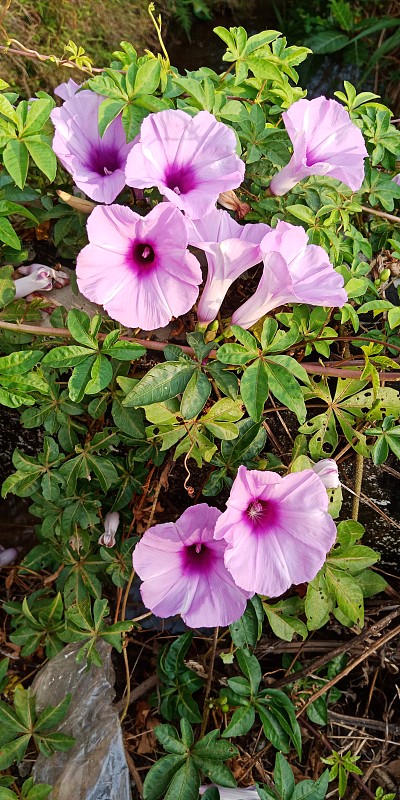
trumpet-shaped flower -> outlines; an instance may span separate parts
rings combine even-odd
[[[64,82],[59,85],[54,89],[54,93],[63,100],[65,101],[74,96],[81,87],[81,85],[77,83],[71,78],[68,81]]]
[[[337,179],[355,191],[360,188],[364,177],[364,166],[363,159],[368,155],[361,130],[353,123],[347,110],[336,101],[321,97],[310,100],[301,99],[294,103],[282,116],[288,134],[293,144],[293,154],[289,162],[271,181],[270,190],[273,195],[284,195],[301,180],[312,175],[328,176]]]
[[[306,303],[317,306],[342,307],[347,301],[347,295],[345,290],[343,277],[335,271],[325,250],[321,246],[308,244],[307,234],[302,227],[280,221],[275,230],[266,234],[260,245],[264,266],[262,277],[255,293],[232,314],[232,322],[244,328],[249,328],[271,310],[287,303]]]
[[[244,612],[247,598],[251,595],[237,586],[224,564],[225,542],[214,540],[214,527],[222,512],[204,503],[186,509],[176,523],[159,524],[147,530],[135,548],[133,555],[133,566],[142,581],[141,594],[145,606],[158,616],[164,618],[180,614],[187,625],[194,628],[203,627],[225,626],[237,620]]]
[[[89,243],[80,253],[77,260],[77,280],[80,291],[90,300],[103,306],[112,318],[129,327],[138,327],[149,330],[166,325],[172,318],[189,311],[198,297],[198,287],[202,278],[199,262],[187,249],[188,237],[183,215],[171,204],[161,203],[143,217],[122,205],[97,206],[88,217],[87,228]]]
[[[98,116],[99,106],[105,98],[89,90],[83,90],[69,97],[62,105],[51,112],[51,118],[55,128],[55,135],[53,141],[53,149],[64,167],[71,174],[76,185],[92,199],[101,203],[112,203],[125,186],[125,167],[128,155],[134,143],[127,141],[120,116],[113,120],[101,138],[98,127]]]
[[[263,238],[271,229],[268,225],[262,223],[241,225],[234,220],[227,211],[218,210],[214,209],[201,220],[187,222],[189,237],[189,243],[203,250],[206,254],[208,266],[207,279],[198,306],[197,312],[200,323],[207,324],[214,320],[225,296],[232,283],[244,272],[261,261],[260,243]]]
[[[139,189],[155,187],[171,202],[193,219],[198,219],[209,212],[215,204],[220,193],[239,186],[244,176],[244,164],[236,154],[236,138],[232,129],[220,122],[208,111],[200,111],[194,118],[180,110],[166,110],[147,116],[141,125],[140,140],[132,149],[127,161],[126,176],[128,185]]]
[[[225,539],[228,546],[225,553],[225,563],[237,585],[248,591],[272,597],[281,595],[292,585],[312,580],[322,566],[336,536],[336,526],[327,511],[329,501],[323,482],[311,469],[282,477],[270,471],[247,470],[245,466],[240,466],[227,503],[227,510],[218,518],[214,534],[217,539]]]
[[[313,472],[321,479],[326,489],[337,489],[340,485],[337,463],[332,459],[322,459],[322,460],[313,465],[312,468]]]

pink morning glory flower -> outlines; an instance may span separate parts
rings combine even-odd
[[[400,173],[398,174],[397,175],[393,177],[393,181],[398,185],[400,186]]]
[[[197,311],[199,322],[204,325],[214,320],[225,296],[230,286],[243,272],[261,261],[260,243],[267,232],[271,230],[270,226],[262,223],[241,225],[233,219],[227,211],[214,209],[201,220],[188,221],[189,244],[193,245],[202,250],[206,253],[208,268],[207,279],[199,302]]]
[[[287,193],[301,180],[312,175],[325,175],[337,179],[355,191],[360,189],[364,176],[364,158],[368,156],[361,130],[353,123],[347,110],[335,100],[327,99],[323,96],[311,100],[301,99],[294,103],[282,116],[288,134],[293,144],[293,154],[289,162],[271,181],[270,190],[273,195],[282,195]]]
[[[322,481],[326,489],[337,489],[340,485],[337,463],[332,459],[322,459],[311,467],[313,471]]]
[[[124,325],[149,330],[166,325],[173,316],[178,316],[190,310],[198,297],[198,286],[202,279],[199,262],[187,249],[188,237],[183,215],[170,203],[161,203],[143,217],[122,205],[97,206],[88,217],[87,228],[89,243],[77,256],[77,280],[80,291],[90,300],[103,306],[111,317]]]
[[[125,186],[125,167],[128,154],[133,146],[133,142],[127,142],[120,116],[113,120],[101,138],[98,127],[98,116],[99,106],[105,98],[89,90],[83,90],[67,99],[62,106],[54,109],[50,115],[55,128],[55,134],[52,146],[57,156],[66,170],[71,174],[76,185],[92,199],[100,203],[112,203]]]
[[[133,566],[142,581],[141,594],[145,606],[158,616],[165,618],[180,614],[187,625],[193,628],[223,626],[230,624],[240,618],[244,612],[247,598],[252,595],[237,586],[224,564],[225,542],[214,540],[214,527],[222,512],[203,503],[186,509],[177,521],[156,525],[147,530],[135,548],[133,555]]]
[[[57,86],[54,90],[54,94],[61,98],[61,99],[65,101],[74,96],[81,87],[81,85],[77,83],[71,78],[68,81],[64,82]]]
[[[232,314],[232,322],[244,328],[249,328],[270,311],[287,303],[306,303],[317,306],[342,307],[347,301],[347,294],[345,290],[343,277],[335,271],[325,250],[321,246],[308,244],[307,234],[302,227],[279,221],[276,229],[266,234],[260,245],[264,266],[262,277],[255,293]]]
[[[128,185],[141,189],[155,187],[171,202],[193,219],[198,219],[209,212],[215,204],[220,193],[239,186],[243,180],[245,167],[243,162],[236,154],[236,138],[232,129],[220,122],[208,111],[200,111],[194,118],[182,110],[166,110],[147,116],[142,123],[139,143],[135,144],[128,158],[126,168],[126,177]]]
[[[335,541],[336,527],[327,511],[329,501],[323,482],[311,469],[282,477],[270,471],[248,470],[245,466],[240,466],[227,503],[227,510],[218,518],[214,534],[217,539],[224,539],[228,546],[225,553],[225,563],[237,585],[248,591],[272,597],[280,596],[293,584],[311,581],[322,566],[328,553]]]

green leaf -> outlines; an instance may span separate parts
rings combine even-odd
[[[245,649],[238,649],[236,655],[239,666],[241,670],[248,680],[253,695],[257,693],[261,680],[262,674],[260,665],[255,655],[251,654],[249,650]]]
[[[93,355],[85,359],[80,363],[76,365],[68,382],[68,388],[70,399],[78,403],[82,400],[85,394],[86,385],[90,377],[92,366],[97,356]]]
[[[4,217],[0,217],[0,241],[1,241],[8,246],[14,249],[19,250],[21,249],[21,243],[19,238],[15,232],[9,220]],[[14,295],[15,293],[15,285],[14,287]]]
[[[74,345],[57,347],[50,350],[44,357],[42,363],[47,366],[62,369],[82,364],[85,360],[94,355],[94,351],[82,346]]]
[[[321,54],[334,53],[346,47],[349,43],[351,41],[348,36],[341,32],[336,30],[327,30],[325,31],[321,31],[307,38],[305,44],[316,54]]]
[[[157,59],[153,58],[139,66],[134,83],[134,91],[135,95],[150,95],[155,92],[159,84],[161,72],[161,64]]]
[[[28,111],[26,123],[22,132],[22,136],[25,137],[40,132],[47,121],[54,106],[54,101],[50,98],[48,99],[36,99],[31,105]]]
[[[154,729],[154,733],[158,740],[163,746],[166,751],[173,754],[184,756],[187,752],[187,748],[179,738],[177,731],[172,725],[163,724],[161,725],[157,725]]]
[[[330,613],[333,609],[332,601],[327,587],[325,578],[321,570],[314,579],[309,583],[305,600],[305,611],[307,618],[307,626],[309,630],[317,630],[327,623]]]
[[[278,792],[280,797],[283,800],[291,800],[295,786],[293,771],[287,761],[282,754],[278,752],[276,755],[274,771],[274,777],[275,787]]]
[[[238,344],[224,344],[217,350],[217,359],[224,364],[235,365],[243,365],[257,357],[258,357],[258,351],[256,350],[252,352],[242,345]]]
[[[336,598],[340,611],[353,622],[362,626],[364,618],[364,608],[362,591],[360,586],[354,578],[344,572],[329,565],[326,566],[326,578],[328,586]]]
[[[240,390],[243,401],[250,416],[255,422],[259,422],[261,419],[265,403],[268,397],[269,388],[268,375],[268,369],[265,363],[261,359],[257,359],[253,364],[246,368],[242,376],[240,384]]]
[[[253,705],[246,705],[244,706],[240,706],[233,714],[229,724],[222,734],[223,737],[233,737],[246,734],[251,729],[254,724],[255,718],[255,711]]]
[[[86,313],[78,309],[72,309],[68,312],[67,321],[67,326],[74,339],[86,348],[97,350],[98,345],[95,337],[90,330],[90,318]]]
[[[146,349],[141,345],[131,342],[126,342],[122,340],[116,342],[111,346],[105,347],[106,341],[103,346],[102,352],[113,358],[114,358],[120,361],[134,361],[146,355]]]
[[[13,106],[6,97],[2,94],[0,94],[0,113],[8,119],[12,121],[17,127],[19,123],[19,119],[17,114]]]
[[[29,159],[29,154],[25,143],[17,139],[13,139],[8,142],[3,152],[3,157],[4,165],[16,184],[21,189],[25,188],[24,187],[27,175]]]
[[[61,702],[55,706],[46,706],[37,719],[35,726],[35,731],[40,732],[47,731],[57,726],[64,718],[70,705],[72,695],[68,693]]]
[[[173,777],[180,768],[185,763],[185,757],[178,755],[169,755],[162,758],[154,764],[146,776],[143,788],[143,796],[144,800],[157,800],[163,797],[169,786]]]
[[[258,606],[259,598],[255,597],[247,603],[246,609],[241,618],[229,626],[233,643],[239,648],[248,647],[255,647],[261,635],[261,631],[263,610],[261,604],[261,612]]]
[[[266,58],[260,58],[252,55],[250,58],[246,58],[246,63],[256,77],[262,80],[267,80],[276,81],[279,83],[283,82],[281,73],[277,66],[274,65],[271,61]]]
[[[197,368],[195,363],[179,362],[166,362],[162,364],[158,364],[149,371],[129,393],[122,404],[129,407],[145,406],[150,404],[163,402],[173,398],[184,391],[192,375]]]
[[[306,418],[306,410],[302,390],[296,378],[308,383],[308,377],[303,368],[291,357],[284,355],[268,357],[266,364],[268,371],[269,389],[279,401],[289,409],[295,413],[300,423],[304,422]]]
[[[331,554],[328,559],[328,563],[335,567],[345,570],[352,575],[356,575],[371,566],[379,560],[379,554],[375,552],[372,548],[360,545],[355,545],[347,548],[336,548]]]
[[[50,182],[53,182],[55,178],[57,169],[57,161],[56,156],[52,148],[47,143],[40,141],[34,141],[31,139],[26,139],[25,143],[30,155],[38,168],[44,173]]]
[[[13,267],[2,267],[0,270],[0,308],[2,308],[12,301],[15,295],[15,284],[11,276],[13,272]],[[1,226],[0,228],[0,241],[1,239]]]
[[[85,394],[94,395],[100,392],[111,383],[113,376],[113,370],[110,362],[107,357],[99,353],[94,360],[91,368],[90,379],[86,385],[85,390]]]
[[[106,98],[101,104],[99,108],[98,115],[99,132],[101,137],[103,136],[108,127],[115,118],[119,115],[126,105],[126,101],[122,99],[116,99]]]
[[[30,732],[6,744],[0,746],[0,770],[4,770],[11,766],[14,761],[20,762],[24,758],[31,736]]]
[[[181,414],[185,420],[189,420],[193,419],[199,415],[208,399],[211,393],[211,384],[202,371],[196,370],[192,375],[183,393],[180,410]]]
[[[173,778],[166,794],[164,800],[198,800],[200,784],[200,774],[194,763],[192,758],[188,758],[186,762],[175,774]]]

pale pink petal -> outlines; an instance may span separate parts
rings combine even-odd
[[[110,204],[125,187],[125,167],[128,154],[135,142],[127,142],[120,116],[113,120],[102,137],[99,132],[98,123],[99,107],[105,98],[89,90],[83,90],[67,98],[61,107],[53,109],[50,115],[55,128],[55,133],[52,146],[56,154],[66,170],[70,172],[77,186],[95,201]]]
[[[190,217],[197,219],[212,210],[220,192],[238,187],[244,178],[244,164],[236,154],[236,138],[232,129],[216,120],[214,116],[207,111],[200,111],[194,118],[180,110],[166,110],[148,116],[142,123],[139,143],[132,150],[126,163],[126,177],[128,185],[139,188],[157,187],[162,194]]]
[[[327,175],[341,181],[355,191],[360,188],[364,177],[364,166],[363,159],[368,156],[361,130],[352,122],[347,110],[336,101],[320,97],[312,100],[302,99],[293,104],[282,116],[289,136],[293,145],[293,155],[289,162],[271,181],[270,188],[272,194],[281,195],[286,193],[302,179],[311,175]]]
[[[336,526],[327,511],[328,499],[323,483],[312,470],[290,474],[283,478],[271,472],[249,471],[242,465],[233,484],[226,510],[216,523],[215,535],[216,539],[224,538],[228,545],[225,554],[225,563],[237,585],[246,590],[272,597],[281,595],[292,585],[312,580],[322,566],[336,536]]]
[[[340,485],[337,462],[332,459],[323,459],[312,466],[315,475],[316,473],[323,483],[326,489],[337,489]]]

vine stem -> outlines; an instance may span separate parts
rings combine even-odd
[[[208,701],[211,691],[212,682],[215,659],[219,632],[219,627],[217,626],[214,630],[211,648],[211,653],[209,669],[204,701],[203,714],[200,738],[204,736],[206,730],[210,709]]]
[[[389,213],[376,210],[367,206],[361,206],[362,210],[365,214],[370,214],[378,217],[383,218],[395,223],[400,224],[400,217]]]
[[[10,323],[0,319],[0,329],[9,330],[18,333],[26,333],[31,335],[46,336],[51,336],[72,339],[72,335],[67,328],[56,328],[24,324]],[[361,378],[363,370],[346,369],[335,366],[335,362],[327,362],[325,366],[314,362],[308,362],[301,365],[307,373],[313,375],[324,375],[328,377],[350,378],[359,379]],[[120,339],[138,344],[150,350],[162,352],[169,343],[167,342],[143,339],[121,335]],[[380,377],[381,381],[400,381],[400,369],[399,372],[381,372]],[[191,356],[195,355],[193,349],[187,345],[179,345],[183,352]],[[214,350],[209,353],[209,358],[216,358],[216,351]],[[106,334],[99,334],[97,338],[101,341],[105,339]]]
[[[362,485],[364,465],[364,457],[358,453],[356,453],[355,466],[355,476],[354,493],[352,507],[352,519],[357,522],[358,519],[359,509]]]

